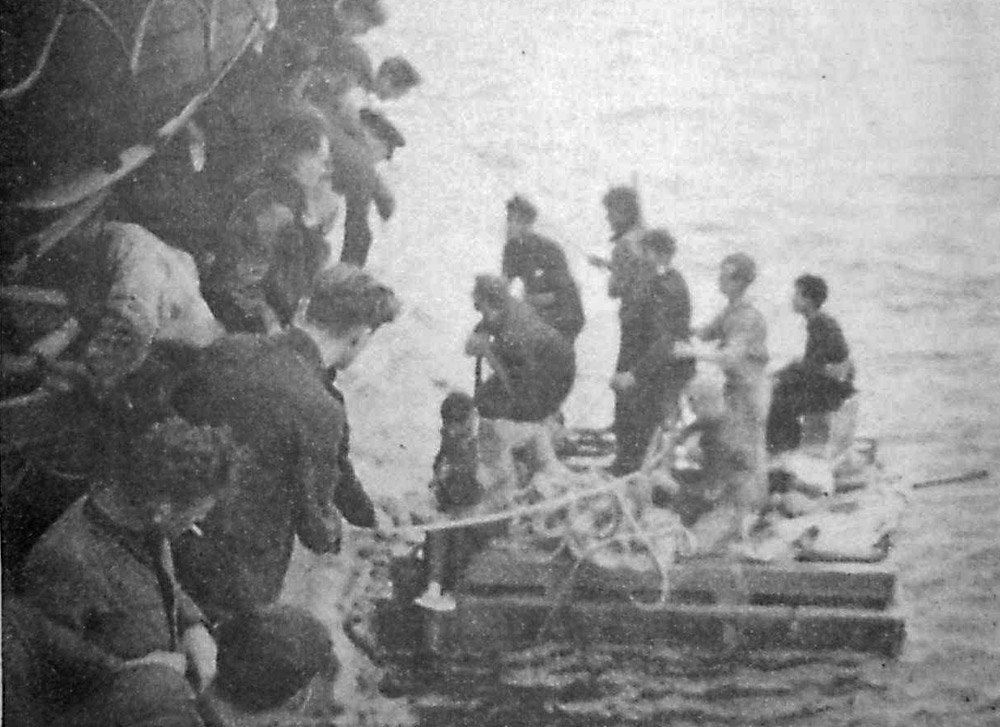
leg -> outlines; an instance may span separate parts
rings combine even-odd
[[[485,500],[488,509],[503,509],[508,504],[516,485],[517,471],[512,450],[518,445],[511,427],[512,421],[482,418],[479,425],[478,446],[481,470],[480,480],[485,488]]]
[[[442,530],[427,532],[425,542],[425,556],[428,566],[428,584],[424,593],[414,600],[415,605],[434,611],[451,611],[456,607],[454,601],[442,593],[443,585],[449,589],[454,586],[454,535],[456,531]]]
[[[767,449],[771,454],[795,449],[800,445],[802,433],[799,417],[803,412],[803,400],[805,393],[803,377],[787,369],[779,374],[773,390],[766,428],[766,437]]]
[[[617,447],[615,461],[612,467],[612,473],[618,476],[628,474],[637,470],[641,467],[652,436],[663,417],[663,403],[660,391],[652,392],[646,387],[635,387],[630,391],[619,393],[616,402],[616,413],[615,430]]]
[[[728,447],[739,454],[740,465],[734,472],[729,489],[737,506],[740,531],[745,534],[747,523],[752,516],[762,511],[768,502],[768,489],[766,459],[765,434],[769,392],[762,371],[760,377],[737,382],[727,381],[725,395],[728,412],[726,422],[723,428],[723,438]]]
[[[353,195],[348,197],[345,207],[344,238],[340,261],[346,263],[350,263],[361,267],[365,265],[372,241],[372,234],[369,222],[370,198],[363,198]]]

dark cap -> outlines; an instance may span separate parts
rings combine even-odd
[[[643,236],[641,243],[647,249],[663,257],[672,257],[676,251],[676,241],[669,231],[659,228],[650,231]]]
[[[733,277],[747,285],[751,283],[755,280],[757,273],[757,267],[755,261],[747,254],[742,252],[738,252],[726,256],[722,261],[721,266],[730,266],[733,270]]]
[[[795,286],[806,299],[812,302],[817,309],[824,304],[828,296],[828,285],[822,277],[809,274],[804,274],[795,280]]]
[[[374,27],[384,25],[387,19],[387,14],[381,0],[342,0],[337,7],[337,11],[342,14],[353,13],[361,15]]]
[[[617,186],[609,189],[604,196],[602,200],[605,208],[620,210],[625,213],[628,219],[637,222],[642,218],[638,194],[636,190],[632,187],[624,186]]]
[[[508,200],[506,204],[507,215],[516,215],[526,220],[530,223],[534,222],[537,218],[538,213],[537,209],[531,202],[521,195],[516,195]]]
[[[399,56],[393,56],[382,61],[378,68],[377,77],[385,79],[402,90],[407,90],[420,84],[422,79],[420,74],[412,63],[406,58]]]

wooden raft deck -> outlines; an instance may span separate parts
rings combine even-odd
[[[396,598],[378,603],[376,626],[380,642],[392,648],[439,651],[446,653],[496,653],[531,646],[541,639],[561,639],[586,643],[642,644],[659,642],[715,649],[849,650],[891,656],[899,653],[905,634],[904,620],[893,609],[896,575],[883,564],[806,563],[754,564],[718,559],[696,559],[678,563],[670,570],[668,596],[660,603],[660,581],[655,573],[605,569],[584,562],[573,572],[570,560],[527,551],[488,550],[473,559],[455,593],[457,609],[446,613],[426,611],[411,604],[420,582],[413,580],[414,561],[396,563]]]

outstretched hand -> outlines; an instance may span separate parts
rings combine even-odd
[[[588,255],[587,260],[590,265],[599,269],[610,269],[611,265],[610,261],[606,258],[596,255]]]

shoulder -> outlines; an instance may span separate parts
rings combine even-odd
[[[824,311],[819,311],[807,324],[807,328],[811,331],[819,333],[839,333],[841,329],[839,323],[830,315]]]
[[[216,364],[229,360],[242,362],[249,365],[267,350],[267,340],[264,336],[255,334],[236,333],[223,336],[204,349],[199,368],[210,368]]]
[[[173,397],[175,403],[184,402],[184,407],[193,406],[200,409],[210,400],[232,400],[232,405],[236,404],[240,392],[255,388],[258,381],[266,381],[275,378],[268,373],[275,368],[272,361],[275,355],[270,349],[265,336],[249,334],[229,334],[215,341],[203,350],[197,361],[185,374]]]
[[[531,236],[533,243],[538,250],[547,256],[558,259],[565,259],[565,254],[562,245],[553,239],[534,233]]]
[[[660,275],[656,276],[657,287],[666,294],[673,296],[680,296],[687,297],[689,293],[688,287],[686,281],[681,273],[672,266]]]
[[[51,577],[54,572],[61,572],[72,575],[79,575],[83,573],[88,555],[93,552],[94,536],[84,513],[84,505],[86,501],[86,497],[78,500],[53,524],[49,527],[30,551],[23,568],[26,582],[38,586],[40,581]]]
[[[510,238],[505,241],[503,252],[503,256],[508,259],[520,257],[524,252],[524,246],[521,240],[517,238]]]

